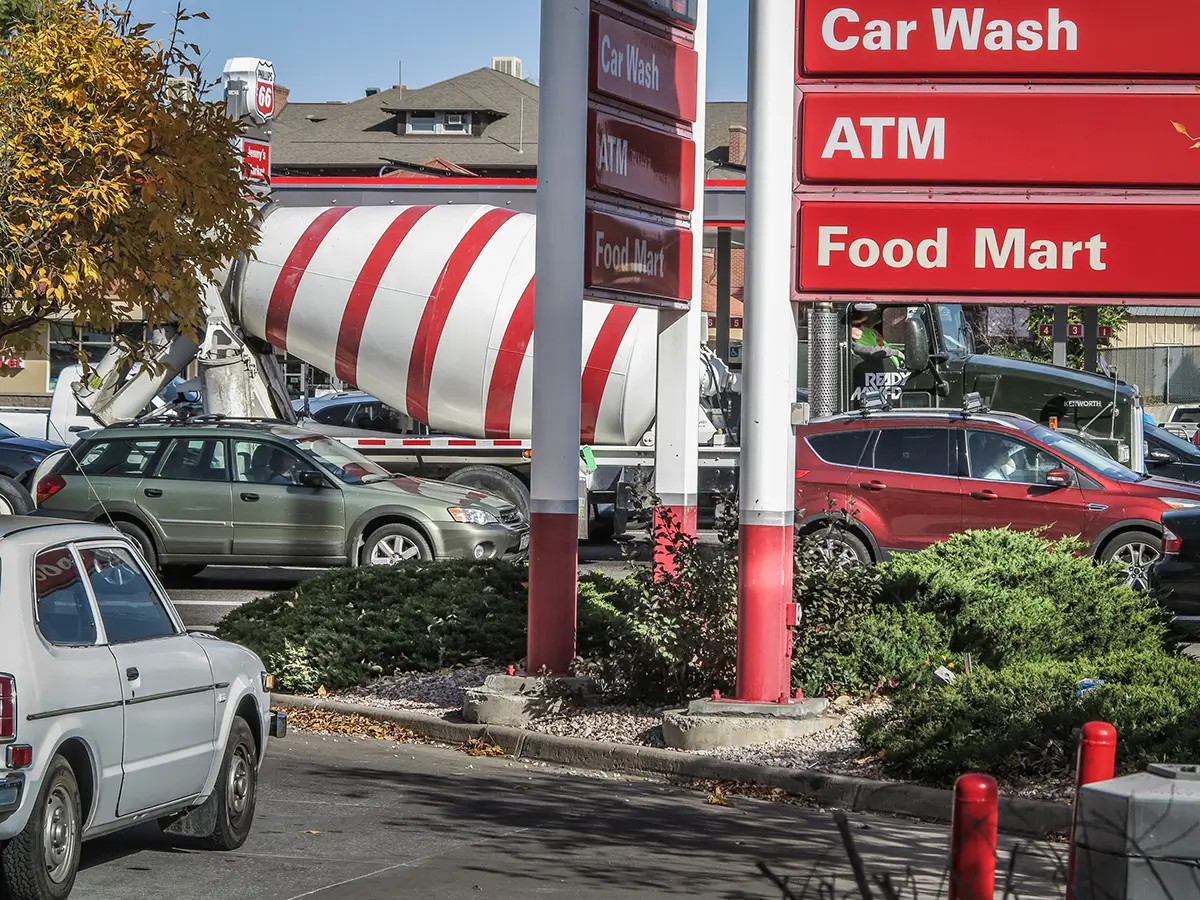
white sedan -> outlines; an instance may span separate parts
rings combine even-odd
[[[255,809],[257,779],[269,738],[284,736],[287,721],[269,708],[271,680],[258,657],[243,647],[187,632],[161,586],[127,538],[109,526],[2,515],[0,531],[0,896],[18,900],[64,900],[74,886],[83,841],[154,819],[171,832],[194,838],[212,849],[237,849],[249,836]]]

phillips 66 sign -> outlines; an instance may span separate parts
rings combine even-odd
[[[263,124],[273,117],[275,109],[275,71],[272,63],[264,60],[259,60],[256,70],[256,78],[252,86],[253,94],[250,105],[251,116]]]

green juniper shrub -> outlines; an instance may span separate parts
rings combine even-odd
[[[1037,534],[1006,529],[967,531],[913,554],[895,557],[883,570],[885,602],[907,604],[936,616],[951,629],[950,651],[959,654],[969,652],[977,663],[995,668],[1017,662],[1043,658],[1062,659],[1122,650],[1161,650],[1167,635],[1167,618],[1155,598],[1129,588],[1118,565],[1095,565],[1083,544],[1074,538],[1052,542]]]
[[[979,668],[948,685],[897,693],[887,711],[861,720],[858,727],[862,741],[869,751],[881,753],[887,771],[894,776],[948,787],[964,771],[986,772],[1009,784],[1069,777],[1078,730],[1088,720],[1111,722],[1118,731],[1118,764],[1120,771],[1134,771],[1153,761],[1190,761],[1200,740],[1200,706],[1198,702],[1196,662],[1164,651],[1141,650],[1062,660],[1045,659],[1020,662],[999,670]],[[1084,678],[1104,681],[1097,688],[1079,693]]]

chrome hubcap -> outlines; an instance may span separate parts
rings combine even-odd
[[[239,747],[235,752],[227,786],[227,805],[232,819],[237,820],[244,814],[248,806],[250,797],[250,790],[251,770],[243,747]]]
[[[75,803],[64,786],[55,786],[47,800],[43,839],[44,855],[49,878],[54,883],[61,884],[70,876],[77,839],[77,820]]]
[[[1135,542],[1120,548],[1112,555],[1111,560],[1120,564],[1126,569],[1128,586],[1138,590],[1148,590],[1150,586],[1150,569],[1159,558],[1160,554],[1156,547],[1142,542]]]
[[[15,513],[11,503],[2,497],[0,497],[0,515],[14,515]]]
[[[406,537],[401,535],[393,535],[381,539],[372,549],[369,562],[373,565],[391,565],[405,560],[420,559],[420,549],[416,544]]]

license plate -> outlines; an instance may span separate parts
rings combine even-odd
[[[529,545],[529,534],[524,534],[520,537],[518,550],[522,551],[527,549]]]

